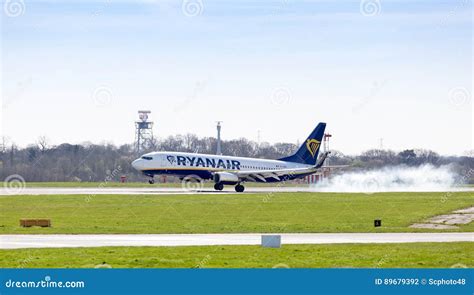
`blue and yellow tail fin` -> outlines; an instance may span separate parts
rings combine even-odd
[[[311,165],[315,165],[318,157],[319,152],[322,142],[326,125],[326,123],[319,123],[306,140],[297,151],[296,153],[290,156],[279,159],[279,160],[304,164]]]

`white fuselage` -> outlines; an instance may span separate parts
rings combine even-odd
[[[179,176],[196,175],[204,179],[211,179],[214,172],[234,172],[280,170],[285,169],[308,168],[312,166],[303,164],[275,160],[261,159],[255,158],[239,157],[215,155],[179,152],[153,152],[144,155],[132,163],[133,167],[147,175],[152,176],[156,174],[166,174]]]

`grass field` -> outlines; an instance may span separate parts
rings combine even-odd
[[[33,249],[13,250],[0,250],[0,268],[33,268],[37,267],[48,268],[87,268],[100,267],[127,268],[188,268],[192,267],[215,268],[259,268],[286,267],[297,268],[330,267],[334,268],[351,267],[385,268],[392,267],[411,268],[472,267],[474,259],[474,243],[412,243],[408,244],[379,244],[299,245],[285,245],[280,249],[262,248],[258,246],[157,247],[115,247],[93,248]]]
[[[192,233],[305,232],[418,232],[427,230],[407,228],[410,224],[422,221],[429,217],[474,205],[474,197],[471,192],[458,192],[447,195],[443,193],[388,193],[366,194],[332,193],[300,193],[236,194],[160,195],[59,195],[25,196],[0,196],[0,234],[42,233],[46,234],[59,233]],[[22,218],[51,218],[53,227],[49,228],[21,228],[18,220]],[[474,231],[474,226],[472,222],[455,231]],[[383,224],[382,228],[373,228],[373,219],[382,219]]]

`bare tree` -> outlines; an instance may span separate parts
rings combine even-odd
[[[49,141],[49,139],[45,136],[40,136],[37,141],[37,145],[38,145],[41,152],[43,154],[47,151],[50,146]]]
[[[6,153],[6,152],[8,148],[9,142],[9,138],[7,136],[3,136],[1,137],[0,146],[0,152],[2,153]]]
[[[6,137],[0,138],[0,180],[12,174],[20,174],[28,181],[104,181],[110,173],[119,167],[121,175],[126,175],[129,181],[140,181],[144,179],[142,175],[131,167],[130,163],[139,156],[135,152],[133,144],[122,145],[118,147],[110,144],[95,144],[86,142],[82,144],[69,144],[65,143],[57,146],[52,146],[47,138],[42,135],[34,145],[30,145],[24,148],[19,148]],[[399,152],[388,150],[370,150],[358,155],[346,155],[334,150],[331,156],[331,165],[348,165],[347,169],[355,169],[366,170],[386,166],[403,164],[413,166],[429,163],[433,165],[442,165],[451,164],[458,173],[465,174],[474,169],[474,157],[470,154],[463,156],[442,156],[430,150],[411,149]],[[272,144],[264,142],[259,145],[255,142],[244,138],[229,140],[222,140],[222,154],[237,156],[276,159],[290,155],[297,149],[298,145],[283,143]],[[212,137],[200,138],[192,134],[171,136],[163,139],[154,138],[149,151],[178,151],[197,152],[205,154],[216,154],[216,138]],[[107,181],[119,181],[120,174],[114,175],[115,178]],[[474,182],[472,178],[468,181]]]

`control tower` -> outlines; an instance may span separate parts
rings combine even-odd
[[[135,122],[135,147],[137,154],[145,150],[151,146],[151,142],[153,138],[153,122],[148,120],[149,118],[149,114],[152,112],[148,110],[138,110],[139,120]]]

